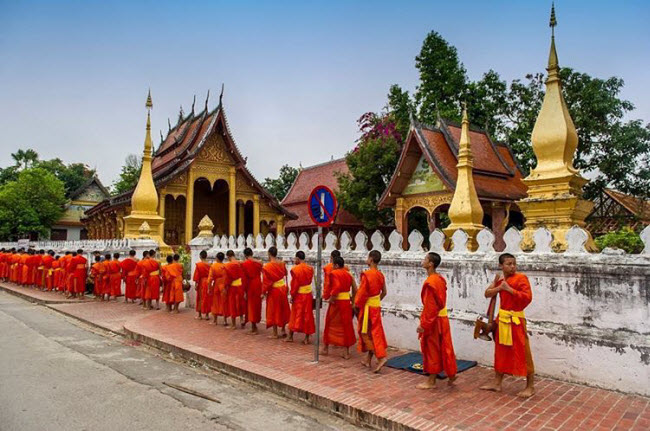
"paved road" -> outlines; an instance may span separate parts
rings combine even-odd
[[[32,304],[0,291],[0,429],[4,431],[59,430],[214,430],[278,431],[299,430],[356,430],[359,429],[335,417],[288,400],[217,373],[175,361],[152,349],[129,345],[128,341],[96,331],[45,307]],[[206,400],[168,387],[164,382],[183,386],[218,399],[221,403]]]

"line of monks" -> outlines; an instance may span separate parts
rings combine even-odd
[[[216,325],[222,317],[224,326],[234,329],[252,323],[248,334],[256,335],[262,315],[262,301],[266,301],[266,327],[273,329],[270,338],[293,342],[295,333],[305,334],[303,343],[308,344],[315,331],[313,290],[314,269],[305,262],[305,252],[297,251],[290,271],[278,255],[277,248],[268,249],[268,262],[264,263],[254,258],[251,248],[244,249],[244,261],[238,261],[233,250],[217,254],[214,264],[207,263],[207,251],[201,251],[194,273],[197,319],[205,319]],[[327,355],[331,345],[345,348],[343,358],[350,359],[350,347],[357,344],[353,321],[357,316],[358,349],[366,354],[361,364],[371,369],[373,355],[378,359],[373,372],[379,372],[385,364],[387,344],[381,317],[381,301],[387,294],[385,278],[379,268],[381,252],[374,250],[369,253],[366,262],[368,269],[361,273],[359,287],[338,250],[330,254],[330,263],[324,267],[323,299],[329,303],[325,323],[322,354]],[[516,271],[516,258],[505,252],[499,258],[500,272],[484,292],[487,299],[499,295],[500,305],[494,338],[495,342],[495,381],[481,389],[500,392],[504,374],[527,377],[526,388],[517,395],[528,398],[534,394],[534,367],[527,334],[524,310],[532,300],[532,292],[527,276]],[[145,309],[159,308],[160,292],[168,311],[178,313],[179,304],[184,301],[183,267],[179,255],[168,256],[166,265],[160,265],[153,250],[143,252],[143,259],[137,260],[132,249],[128,257],[120,261],[119,254],[101,256],[97,252],[90,270],[90,279],[94,285],[94,296],[98,300],[118,299],[124,281],[126,302],[139,299]],[[422,266],[428,274],[420,292],[423,306],[417,331],[423,356],[423,371],[429,375],[428,380],[418,385],[420,389],[434,389],[438,373],[445,371],[451,386],[456,379],[457,368],[446,304],[447,286],[445,278],[436,271],[441,262],[441,255],[431,252],[425,255]],[[46,290],[57,290],[69,296],[84,297],[87,275],[87,262],[82,250],[56,257],[52,251],[10,250],[0,252],[0,276],[2,280]]]

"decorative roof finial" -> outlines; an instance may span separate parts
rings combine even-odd
[[[552,3],[551,14],[549,24],[552,30],[552,38],[547,69],[549,76],[555,77],[559,74],[558,67],[559,66],[557,54],[555,46],[554,35],[554,29],[557,25],[557,21],[554,7],[554,3]]]
[[[224,91],[224,87],[225,87],[224,83],[222,83],[221,94],[220,92],[219,101],[219,105],[223,104],[222,103],[222,100]]]
[[[164,140],[162,130],[160,130],[160,132],[161,144],[162,144]]]
[[[551,14],[550,17],[549,26],[551,27],[552,31],[552,35],[554,38],[554,28],[557,24],[557,23],[554,6],[554,2],[552,2]]]
[[[149,111],[150,110],[154,107],[153,106],[151,94],[151,92],[149,88],[147,99],[146,102],[146,107]]]
[[[194,114],[195,110],[196,95],[194,95],[193,100],[193,102],[191,108],[191,113]]]
[[[182,105],[180,105],[179,116],[178,118],[177,125],[180,125],[183,121],[184,117],[184,113],[183,110]]]
[[[208,103],[210,94],[210,90],[208,89],[206,98],[205,103],[205,109],[207,113],[208,107]]]
[[[170,118],[168,116],[168,133],[170,132],[172,127],[171,124]]]

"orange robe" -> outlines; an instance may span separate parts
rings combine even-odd
[[[291,292],[292,304],[289,323],[289,329],[293,332],[301,332],[309,335],[315,333],[315,327],[313,307],[313,299],[311,291],[314,271],[312,267],[303,262],[293,267],[290,271],[291,275]],[[301,289],[309,290],[309,292],[300,293]]]
[[[20,264],[20,282],[23,286],[24,285],[28,284],[29,276],[30,263],[28,263],[30,260],[31,256],[27,254],[23,254],[21,257]]]
[[[67,284],[68,268],[69,260],[71,259],[71,255],[65,255],[59,258],[59,262],[60,274],[59,283],[57,286],[60,291],[67,291]]]
[[[121,281],[122,279],[120,262],[116,260],[112,260],[108,262],[108,269],[107,273],[108,277],[108,292],[112,296],[116,297],[121,296]]]
[[[86,288],[87,269],[86,265],[88,260],[82,255],[78,255],[71,260],[73,272],[73,280],[72,280],[75,293],[81,293],[85,292]]]
[[[360,339],[358,346],[360,352],[373,351],[377,358],[384,358],[386,355],[387,344],[383,328],[381,316],[381,307],[368,306],[368,321],[367,332],[363,334],[363,324],[366,312],[365,305],[369,298],[380,295],[385,282],[384,276],[379,270],[373,269],[365,270],[361,275],[361,283],[355,297],[355,305],[359,310],[358,328]]]
[[[42,257],[42,267],[43,267],[41,279],[41,286],[45,288],[49,291],[52,290],[53,284],[53,272],[52,267],[54,259],[51,255],[47,254]]]
[[[30,285],[34,285],[35,283],[37,269],[38,255],[29,255],[26,261],[27,269],[27,278],[25,284]]]
[[[213,295],[211,313],[212,311],[213,316],[229,316],[229,309],[227,300],[226,281],[226,273],[225,266],[223,263],[215,261],[211,266],[209,273],[208,284],[212,287]]]
[[[60,266],[62,261],[61,262],[61,258],[54,260],[52,264],[52,285],[55,290],[60,290],[60,281],[62,274],[62,270]]]
[[[286,265],[282,262],[268,262],[263,267],[263,278],[262,282],[263,288],[263,293],[267,295],[266,300],[266,327],[276,326],[283,327],[289,322],[290,314],[290,306],[287,298],[288,290],[285,280],[287,273]]]
[[[328,300],[335,298],[329,304],[326,316],[323,338],[323,344],[345,347],[350,347],[356,343],[356,337],[353,325],[353,314],[352,305],[350,297],[350,291],[353,279],[351,274],[345,269],[334,269],[332,268],[327,276],[328,280],[327,288],[324,292],[323,299]]]
[[[448,316],[439,316],[439,312],[446,309],[446,300],[447,284],[445,278],[435,272],[429,276],[424,283],[421,292],[421,299],[424,306],[420,316],[420,325],[425,332],[419,334],[421,349],[423,357],[423,371],[429,374],[437,374],[444,371],[448,377],[456,376],[457,370],[456,359],[453,346]]]
[[[148,277],[148,270],[146,261],[150,259],[146,258],[148,259],[143,259],[138,261],[136,266],[137,276],[136,281],[137,279],[136,292],[136,298],[144,300],[145,298],[145,294],[146,284]]]
[[[33,256],[33,280],[32,284],[33,284],[39,287],[44,287],[44,277],[43,256],[39,254]]]
[[[161,266],[162,283],[163,289],[162,298],[162,302],[166,304],[170,304],[170,299],[169,301],[171,286],[171,278],[168,271],[168,268],[171,264],[168,263]]]
[[[246,259],[241,265],[246,292],[247,304],[247,321],[253,323],[259,323],[261,320],[261,312],[262,302],[261,298],[262,290],[262,283],[261,279],[262,267],[261,263],[251,259]]]
[[[208,280],[210,269],[210,264],[201,261],[196,263],[193,278],[194,283],[195,281],[196,294],[196,304],[195,308],[197,312],[204,314],[209,314],[212,307],[212,292],[208,284]]]
[[[145,271],[145,282],[143,287],[144,299],[147,300],[158,300],[160,296],[161,277],[160,276],[160,263],[154,259],[151,258],[143,260],[144,264],[143,268]]]
[[[508,346],[500,343],[499,334],[501,328],[497,328],[494,339],[495,343],[495,360],[494,367],[496,372],[518,376],[523,376],[534,373],[534,365],[530,348],[526,327],[526,318],[520,318],[520,323],[516,324],[513,320],[509,325],[512,331],[512,345]],[[521,273],[515,273],[505,279],[506,283],[516,292],[514,294],[504,291],[499,291],[500,310],[513,311],[517,312],[522,311],[532,302],[532,290],[527,276]],[[505,325],[500,319],[498,325]]]
[[[244,287],[243,273],[240,262],[236,260],[225,263],[224,268],[226,272],[226,278],[225,283],[227,292],[228,308],[230,317],[235,318],[246,314],[246,309],[244,305],[245,292]]]
[[[169,278],[169,293],[168,300],[170,304],[180,303],[184,301],[184,294],[182,285],[183,275],[183,267],[179,262],[174,262],[166,266],[166,271]]]
[[[94,296],[99,297],[105,295],[106,291],[104,284],[105,275],[106,271],[106,267],[104,262],[95,262],[91,267],[91,275],[93,279],[94,283],[94,287],[93,292]]]
[[[132,300],[136,298],[136,294],[137,290],[136,284],[138,277],[138,271],[136,270],[137,264],[137,260],[129,257],[120,262],[121,271],[122,277],[125,282],[125,298]]]

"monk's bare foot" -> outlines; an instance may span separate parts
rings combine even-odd
[[[228,328],[234,330],[238,329],[236,325],[232,325]]]
[[[427,390],[436,388],[436,387],[435,383],[431,383],[430,381],[427,381],[416,385],[417,390],[418,389]]]
[[[448,386],[452,387],[455,386],[455,382],[457,378],[457,376],[452,376],[454,377],[449,377],[447,382]]]
[[[270,335],[267,337],[270,339],[279,339],[280,337],[278,335],[274,334]]]
[[[340,356],[344,359],[349,360],[351,357],[352,356],[348,353],[345,353]]]
[[[280,338],[284,338],[288,336],[287,335],[286,333],[281,333],[280,336]]]
[[[361,363],[364,367],[368,367],[369,369],[370,365],[370,361],[366,359],[367,360],[362,360]]]
[[[257,335],[259,334],[257,330],[250,330],[245,333],[248,335]]]
[[[292,337],[289,337],[283,340],[283,341],[288,343],[292,343],[294,341]]]
[[[326,356],[329,354],[329,350],[321,350],[320,353],[321,355]]]
[[[386,358],[382,358],[380,359],[379,360],[377,366],[374,370],[373,372],[375,373],[379,373],[385,364],[386,364],[387,360]]]
[[[179,310],[175,310],[174,312],[175,314],[179,314]]]
[[[195,320],[202,320],[202,317],[201,316],[197,316],[196,315]]]
[[[527,387],[522,391],[517,394],[518,397],[525,398],[529,398],[533,396],[535,392],[534,388],[530,387]]]
[[[497,392],[501,392],[501,386],[496,383],[491,383],[493,384],[490,384],[479,387],[479,389],[489,391]]]
[[[311,344],[310,340],[308,339],[304,339],[302,342],[303,345],[307,345]]]
[[[246,325],[246,323],[241,323],[241,328],[244,329]]]

